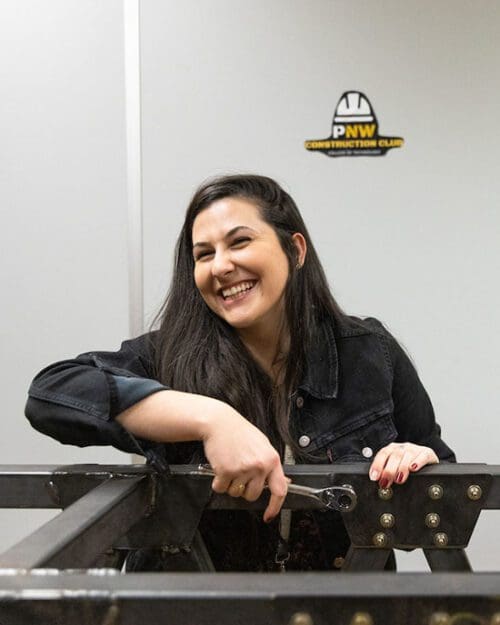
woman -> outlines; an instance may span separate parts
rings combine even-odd
[[[124,343],[118,352],[90,352],[46,368],[33,380],[25,413],[34,427],[66,444],[111,444],[123,450],[143,454],[155,465],[209,461],[215,472],[212,490],[255,501],[267,483],[271,495],[263,519],[268,526],[249,513],[205,513],[200,528],[218,570],[273,570],[280,536],[278,518],[288,488],[282,461],[308,462],[371,461],[369,476],[383,487],[406,482],[409,473],[434,462],[455,460],[453,453],[441,439],[429,398],[405,352],[377,320],[345,316],[333,298],[304,223],[292,198],[273,180],[252,174],[220,177],[200,186],[190,203],[178,241],[172,286],[159,316],[159,330]],[[349,543],[338,514],[295,513],[289,535],[289,568],[329,569],[344,556]],[[237,551],[242,534],[254,542],[251,550]],[[221,551],[222,542],[231,546]]]

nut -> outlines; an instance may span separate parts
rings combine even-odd
[[[441,499],[443,495],[443,489],[440,485],[436,484],[430,486],[428,490],[428,494],[431,499],[436,500]]]
[[[379,548],[387,547],[388,543],[388,539],[386,534],[382,532],[379,532],[374,535],[372,540],[374,545]]]
[[[476,501],[480,499],[482,495],[482,490],[480,486],[475,484],[473,484],[468,487],[467,491],[467,495],[470,500],[475,501]]]
[[[373,620],[370,614],[366,612],[356,612],[353,616],[350,622],[350,625],[373,625]]]
[[[429,623],[431,625],[449,625],[451,621],[450,616],[448,613],[444,612],[436,612],[431,615]]]
[[[430,513],[426,515],[425,520],[425,525],[430,528],[436,528],[439,526],[440,522],[440,518],[439,514],[435,513]]]
[[[313,625],[313,620],[310,614],[306,612],[297,612],[292,615],[289,622],[289,625]]]
[[[438,547],[444,547],[448,545],[448,537],[446,533],[442,532],[439,532],[434,535],[434,544]]]
[[[387,488],[380,488],[378,491],[378,495],[380,499],[385,500],[389,500],[393,497],[393,492],[391,487]]]
[[[389,513],[384,513],[379,517],[380,525],[384,528],[391,528],[394,526],[395,522],[395,518],[393,514]]]

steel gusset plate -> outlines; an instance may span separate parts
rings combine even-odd
[[[368,480],[367,476],[347,474],[343,477],[340,471],[336,471],[336,482],[349,479],[358,496],[358,503],[353,514],[343,514],[343,519],[353,545],[357,547],[377,547],[375,536],[384,534],[386,542],[378,546],[385,548],[396,548],[455,549],[465,547],[469,541],[481,510],[485,507],[493,477],[487,472],[458,474],[454,465],[440,465],[429,471],[424,468],[417,474],[411,475],[405,484],[392,486],[389,493],[381,493],[378,484]],[[471,486],[475,495],[480,492],[480,496],[476,499],[469,497]]]

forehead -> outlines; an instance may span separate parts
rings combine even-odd
[[[198,214],[193,223],[192,236],[193,242],[210,240],[224,237],[227,232],[238,226],[246,226],[260,232],[271,227],[262,219],[259,209],[255,203],[247,199],[233,197],[229,197],[214,201]]]

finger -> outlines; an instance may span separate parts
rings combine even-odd
[[[248,501],[252,502],[257,500],[261,496],[262,491],[265,487],[265,482],[264,478],[253,478],[246,484],[246,488],[242,496]]]
[[[399,465],[396,476],[394,481],[398,484],[402,484],[406,482],[408,478],[410,470],[409,468],[415,457],[415,450],[410,447],[407,447],[404,452]]]
[[[231,496],[236,498],[243,496],[246,489],[246,482],[247,478],[239,477],[232,480],[227,492]]]
[[[381,488],[386,488],[390,487],[395,480],[398,473],[399,466],[403,457],[404,453],[403,449],[400,447],[395,447],[390,454],[386,462],[386,464],[381,474],[379,483]]]
[[[221,475],[215,476],[212,482],[212,488],[215,492],[219,493],[223,493],[227,492],[231,484],[231,478],[227,476]]]
[[[260,496],[262,492],[266,486],[265,480],[251,480],[247,485],[244,495],[243,495],[246,500],[251,501],[256,501]],[[287,485],[291,483],[292,479],[286,475],[285,478]]]
[[[371,465],[369,472],[369,476],[372,481],[377,481],[382,473],[385,467],[387,461],[390,455],[390,448],[391,447],[387,446],[380,449],[377,453]]]
[[[271,494],[268,505],[264,513],[263,518],[264,522],[268,522],[278,515],[286,497],[288,487],[288,483],[283,473],[281,465],[277,465],[279,466],[268,475],[268,486]]]
[[[432,449],[428,448],[423,448],[420,452],[413,460],[409,467],[411,472],[414,472],[419,470],[423,467],[429,464],[438,464],[439,460],[435,453]]]

